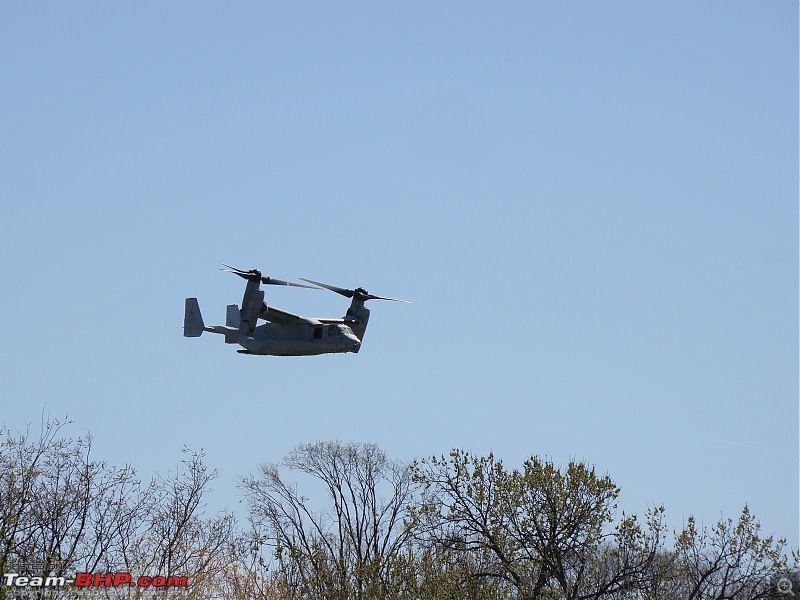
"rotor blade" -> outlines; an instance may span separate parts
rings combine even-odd
[[[386,300],[412,304],[412,302],[404,300],[387,297],[383,297],[370,294],[365,295],[365,300],[374,299]]]
[[[320,289],[316,287],[282,280],[271,277],[262,277],[261,282],[268,285],[279,285],[310,289]]]
[[[230,266],[223,263],[223,267],[226,267],[224,268],[219,269],[226,272],[238,273],[241,272],[240,270]]]
[[[246,271],[223,263],[224,269],[220,269],[226,272],[230,272],[250,281],[260,281],[265,284],[270,285],[278,285],[311,289],[318,289],[317,287],[309,286],[297,283],[290,282],[266,276],[261,276],[261,271],[254,269]]]
[[[313,284],[337,293],[348,298],[352,298],[356,290],[341,288],[327,284],[300,277],[299,279]]]
[[[230,272],[242,276],[248,276],[253,274],[253,270],[249,271],[237,268],[223,263],[224,269],[220,269],[226,272]]]
[[[247,271],[222,263],[225,268],[220,270],[231,272],[241,272],[243,273]]]
[[[220,269],[226,272],[230,272],[235,274],[245,279],[250,280],[257,280],[261,275],[259,271],[255,270],[246,271],[223,263],[224,269]]]
[[[346,297],[351,298],[357,293],[363,301],[374,299],[386,300],[406,303],[410,303],[412,302],[393,298],[379,296],[367,293],[362,288],[358,288],[357,290],[341,288],[328,284],[304,278],[299,278],[302,280],[319,286],[328,289]]]

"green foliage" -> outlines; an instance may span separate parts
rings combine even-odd
[[[760,524],[746,505],[736,523],[730,518],[718,522],[711,528],[698,528],[696,520],[690,516],[684,529],[677,537],[676,550],[681,573],[687,584],[686,599],[732,598],[738,600],[751,600],[776,597],[776,579],[781,575],[797,569],[797,558],[795,554],[794,564],[790,566],[786,552],[786,543],[784,539],[776,539],[772,536],[762,537]]]
[[[775,584],[785,574],[797,585],[798,554],[786,548],[785,540],[763,535],[758,521],[746,505],[737,521],[724,519],[707,529],[690,517],[672,545],[667,545],[663,507],[650,508],[641,518],[617,512],[618,487],[608,475],[598,474],[591,465],[573,461],[562,467],[534,455],[512,470],[491,454],[482,457],[460,450],[409,464],[390,460],[375,444],[316,443],[299,445],[279,464],[263,464],[258,474],[240,480],[252,527],[241,531],[230,513],[204,517],[204,496],[217,474],[205,465],[203,453],[187,451],[176,473],[142,484],[131,467],[117,468],[92,458],[92,437],[73,439],[61,436],[66,423],[44,423],[40,437],[0,430],[0,570],[30,576],[72,576],[76,571],[186,576],[190,584],[185,590],[102,589],[103,597],[256,600],[489,600],[513,598],[535,600],[754,600],[784,597]],[[93,597],[87,590],[39,590],[33,597],[59,599]],[[284,468],[319,489],[305,497],[281,472]],[[18,590],[0,585],[0,600],[16,599]]]
[[[572,461],[563,469],[546,460],[533,456],[525,461],[521,469],[508,470],[492,456],[480,457],[455,449],[449,456],[425,460],[415,466],[415,479],[424,487],[423,500],[417,513],[427,542],[445,552],[471,555],[472,561],[468,578],[497,581],[503,591],[524,598],[599,598],[639,587],[645,571],[652,563],[662,540],[661,509],[650,512],[644,530],[635,517],[625,517],[609,532],[609,526],[613,521],[619,489],[607,475],[598,476],[593,467]]]

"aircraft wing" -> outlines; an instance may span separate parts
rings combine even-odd
[[[275,323],[288,324],[301,324],[318,325],[322,324],[319,320],[294,314],[268,305],[267,307],[262,309],[258,316],[262,319]]]

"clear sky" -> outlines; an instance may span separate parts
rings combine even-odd
[[[143,474],[174,469],[184,444],[207,452],[207,462],[221,473],[209,505],[237,509],[236,478],[283,456],[297,443],[326,440],[375,442],[399,460],[445,453],[453,447],[494,454],[513,467],[531,454],[590,461],[621,486],[620,507],[631,513],[664,503],[671,528],[679,528],[690,513],[708,525],[749,505],[765,528],[798,543],[798,4],[794,1],[669,2],[294,2],[3,2],[0,6],[0,236],[2,420],[14,430],[38,423],[43,413],[74,418],[73,434],[93,433],[97,458],[136,465]],[[183,298],[197,296],[207,323],[224,323],[226,304],[241,301],[243,280],[218,270],[223,262],[286,279],[305,277],[414,301],[411,305],[375,301],[361,354],[290,358],[240,356],[217,336],[182,338]],[[342,316],[348,301],[326,291],[267,288],[267,302],[305,315]]]

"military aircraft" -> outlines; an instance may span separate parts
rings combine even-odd
[[[262,275],[258,269],[244,270],[225,265],[224,271],[234,273],[247,281],[241,307],[234,304],[227,306],[226,324],[209,326],[204,324],[197,298],[185,298],[184,337],[199,337],[205,331],[223,335],[226,343],[240,345],[243,349],[237,351],[242,354],[289,356],[315,355],[331,353],[358,352],[368,323],[370,312],[364,305],[366,301],[375,299],[409,303],[407,301],[370,294],[363,288],[347,289],[307,279],[300,278],[313,286],[290,282]],[[264,304],[264,292],[260,287],[262,283],[266,285],[278,285],[314,289],[323,288],[353,299],[344,317],[338,318],[304,317]],[[264,324],[258,324],[258,319],[265,320]]]

